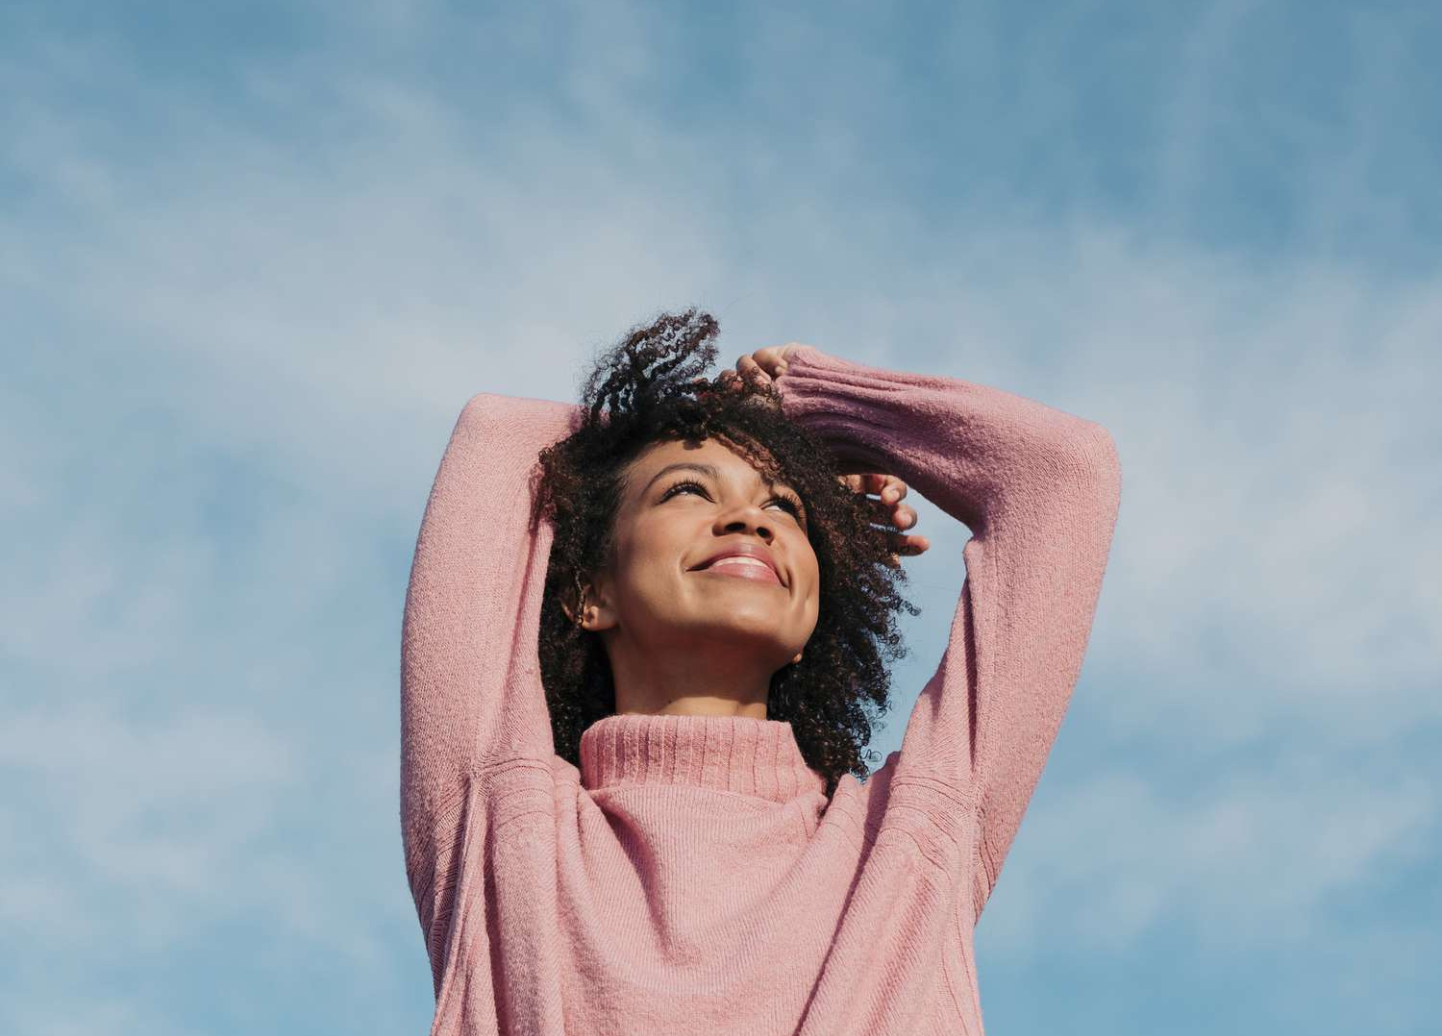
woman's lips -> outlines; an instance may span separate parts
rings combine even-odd
[[[720,559],[705,568],[697,570],[700,574],[713,573],[719,575],[735,577],[780,586],[781,582],[778,576],[769,565],[740,556],[729,556]]]

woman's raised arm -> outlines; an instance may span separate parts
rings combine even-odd
[[[429,944],[442,939],[456,850],[473,781],[506,762],[547,767],[555,749],[536,655],[540,605],[551,535],[549,524],[531,532],[530,473],[543,447],[570,434],[579,406],[483,393],[472,398],[460,414],[439,466],[421,524],[406,597],[402,633],[401,698],[401,812],[407,871]]]
[[[967,572],[942,661],[912,710],[900,755],[900,766],[910,777],[933,782],[975,819],[978,865],[973,893],[976,916],[990,895],[1056,736],[1080,670],[1107,562],[1120,500],[1120,464],[1114,442],[1102,426],[1010,393],[953,378],[902,373],[864,366],[803,346],[789,352],[786,369],[775,381],[786,413],[821,436],[849,469],[893,473],[973,531],[962,552]]]

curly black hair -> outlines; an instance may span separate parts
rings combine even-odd
[[[654,442],[717,440],[739,453],[767,477],[786,482],[799,493],[808,516],[807,534],[819,564],[819,619],[799,662],[788,664],[772,675],[766,718],[789,722],[808,767],[825,777],[828,800],[844,772],[866,781],[873,725],[890,707],[888,662],[907,654],[895,624],[897,610],[920,614],[896,589],[907,577],[896,561],[901,531],[878,522],[874,501],[842,484],[836,459],[819,437],[783,414],[775,386],[745,379],[701,376],[715,360],[719,325],[712,316],[693,308],[637,326],[600,356],[584,382],[582,422],[572,434],[542,450],[533,475],[532,529],[543,518],[553,524],[554,534],[542,606],[538,653],[557,754],[579,767],[580,736],[592,723],[615,712],[615,690],[608,659],[599,634],[579,628],[565,615],[563,601],[575,609],[589,574],[604,570],[613,548],[614,521],[627,465]]]

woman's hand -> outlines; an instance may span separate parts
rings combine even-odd
[[[744,354],[738,358],[735,368],[723,371],[718,379],[724,383],[733,383],[741,379],[764,385],[769,383],[786,372],[790,355],[802,345],[794,342],[785,345],[762,348],[749,355]]]
[[[891,526],[899,530],[913,527],[918,519],[917,511],[901,502],[908,490],[906,483],[896,476],[882,473],[858,473],[839,476],[839,481],[853,492],[878,498],[870,501],[876,513],[875,523]],[[789,356],[802,344],[793,342],[780,346],[767,347],[739,357],[735,368],[723,371],[718,379],[725,383],[731,383],[742,378],[764,385],[787,372]],[[899,552],[891,555],[891,565],[900,565],[901,557],[918,555],[929,548],[929,541],[925,536],[899,535]]]
[[[874,521],[878,524],[892,526],[899,530],[913,527],[918,519],[917,511],[901,502],[908,490],[906,483],[894,475],[878,473],[860,473],[838,476],[841,483],[856,493],[877,496],[878,500],[870,501],[877,515]],[[891,555],[890,562],[893,568],[900,564],[902,556],[916,556],[929,548],[929,541],[926,536],[898,535],[898,552]]]

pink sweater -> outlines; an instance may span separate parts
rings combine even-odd
[[[528,472],[542,447],[570,433],[579,406],[482,393],[469,400],[454,428],[425,511],[411,573],[403,627],[401,810],[407,872],[431,960],[437,1004],[432,1034],[516,1034],[592,1036],[915,1036],[983,1033],[972,935],[1048,756],[1079,673],[1102,582],[1120,499],[1120,468],[1113,440],[1101,426],[1018,396],[964,381],[869,368],[804,347],[777,381],[786,414],[817,432],[852,468],[894,473],[974,533],[962,551],[966,571],[946,650],[910,713],[902,745],[864,783],[847,774],[828,801],[822,777],[807,767],[788,722],[729,717],[612,715],[583,733],[580,770],[555,754],[537,659],[539,615],[553,529],[528,530]]]

